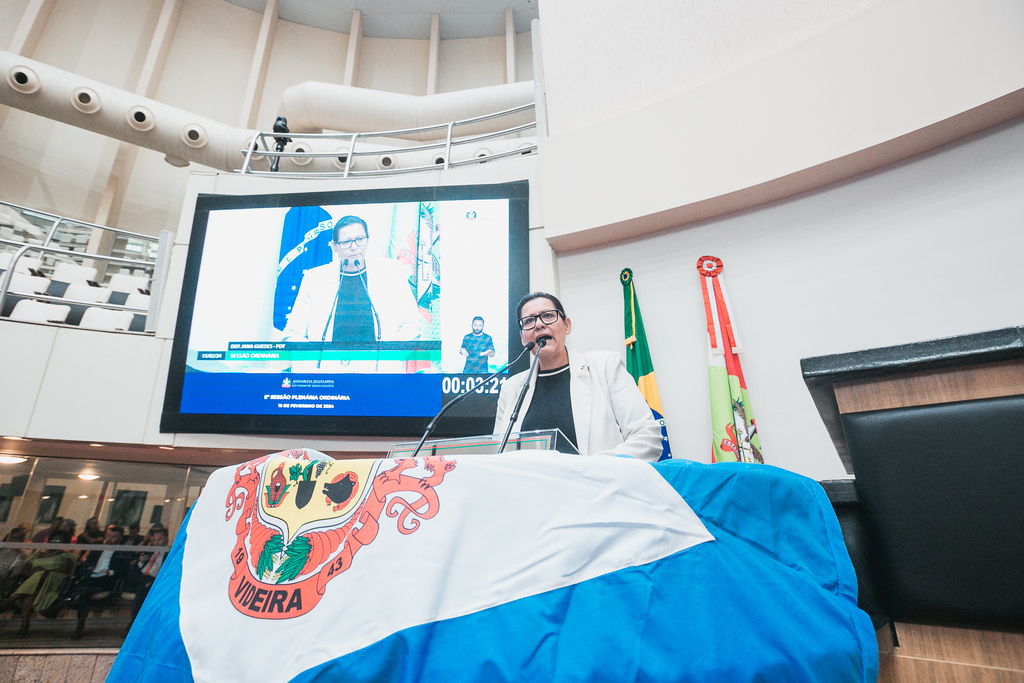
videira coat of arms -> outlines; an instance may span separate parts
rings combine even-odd
[[[312,611],[325,593],[328,583],[351,566],[359,549],[373,542],[378,533],[381,513],[396,520],[398,532],[408,535],[419,529],[421,519],[430,519],[439,512],[440,503],[436,489],[457,463],[437,457],[391,461],[373,460],[331,460],[314,451],[294,450],[271,455],[240,465],[226,502],[228,522],[237,515],[236,529],[237,540],[231,554],[233,570],[228,588],[230,602],[241,614],[260,619],[289,619]],[[413,476],[413,471],[426,471],[428,476]]]

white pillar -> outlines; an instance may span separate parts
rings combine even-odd
[[[155,96],[185,0],[164,0],[159,17],[135,91],[137,95],[151,99]],[[93,222],[99,225],[117,226],[126,191],[137,159],[139,147],[125,142],[120,142],[106,184],[102,199]],[[87,253],[108,254],[113,244],[113,234],[105,231],[93,230],[86,248]],[[102,278],[105,271],[105,261],[88,262],[84,264],[98,268],[97,278]],[[136,228],[134,232],[142,232]]]
[[[427,84],[426,95],[433,95],[437,93],[437,86],[439,74],[439,14],[432,14],[431,21],[430,42],[428,64]]]
[[[516,35],[512,8],[506,8],[505,12],[506,44],[506,61],[505,80],[506,84],[515,83],[517,79],[517,72],[516,51],[515,47],[516,39]]]
[[[52,12],[56,0],[30,0],[24,11],[8,47],[9,52],[22,56],[31,57],[34,52],[39,40]],[[0,128],[2,128],[10,108],[0,105]]]
[[[164,0],[160,16],[157,23],[135,93],[151,99],[154,98],[179,20],[184,2],[180,0]]]
[[[350,86],[355,86],[358,76],[358,64],[362,39],[361,18],[361,10],[355,9],[352,14],[344,78],[343,85]]]
[[[55,0],[30,0],[15,31],[8,48],[9,52],[23,56],[30,57],[34,51],[55,5]]]
[[[533,56],[533,64],[535,88],[535,104],[536,130],[538,139],[548,136],[546,106],[546,100],[543,77],[541,42],[539,19],[534,18],[531,22],[531,33]]]
[[[262,98],[278,20],[278,0],[266,0],[266,4],[251,67],[239,124],[240,128],[255,128]]]

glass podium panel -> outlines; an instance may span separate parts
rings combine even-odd
[[[480,454],[496,454],[504,434],[491,434],[478,436],[429,440],[424,443],[419,455],[435,455],[454,456],[467,453]],[[506,453],[521,450],[557,450],[556,446],[570,443],[559,429],[513,432],[510,436],[505,448]],[[395,458],[410,457],[415,450],[419,441],[392,444],[388,457]]]

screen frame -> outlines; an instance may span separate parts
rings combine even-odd
[[[270,435],[375,436],[398,438],[417,437],[426,429],[431,417],[271,415],[180,413],[191,325],[210,211],[218,210],[382,203],[500,199],[509,199],[509,299],[508,334],[510,359],[515,348],[521,348],[520,334],[515,316],[515,305],[529,290],[529,180],[508,183],[325,191],[302,193],[242,194],[229,195],[201,193],[197,196],[169,364],[163,408],[159,428],[162,433],[250,434]],[[469,436],[492,433],[494,417],[459,416],[457,410],[438,423],[434,434],[439,437]],[[528,360],[522,359],[507,370],[509,376],[528,368]]]

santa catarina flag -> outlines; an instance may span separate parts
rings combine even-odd
[[[318,206],[302,206],[289,209],[284,219],[274,300],[274,325],[277,330],[284,330],[305,271],[329,263],[332,259],[330,244],[333,234],[333,219],[327,211]]]
[[[441,248],[439,227],[435,222],[435,205],[427,202],[395,204],[394,209],[388,255],[409,266],[411,273],[409,280],[410,287],[425,322],[421,339],[439,339],[441,327],[440,270],[440,252]],[[406,362],[406,372],[411,373],[430,369],[431,361],[413,360]]]
[[[626,358],[627,371],[634,379],[661,428],[663,449],[659,460],[669,460],[672,456],[652,362],[647,341],[639,304],[635,291],[632,270],[628,268],[621,270],[620,279],[623,287]]]
[[[754,417],[738,354],[742,352],[736,333],[728,297],[721,276],[723,265],[721,260],[713,256],[701,256],[697,262],[697,269],[700,274],[707,328],[710,397],[712,424],[712,463],[737,461],[759,463],[764,463]]]
[[[856,607],[857,581],[827,496],[815,482],[775,468],[734,464],[711,466],[677,460],[654,464],[613,456],[580,457],[547,452],[387,460],[333,460],[312,450],[278,453],[215,472],[194,505],[110,673],[110,679],[135,683],[210,681],[310,682],[517,681],[875,681],[878,650],[869,617]]]

